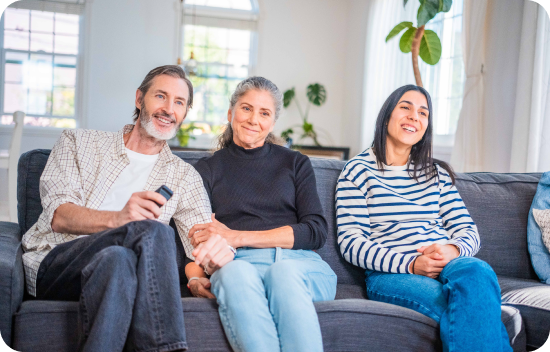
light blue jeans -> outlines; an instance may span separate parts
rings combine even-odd
[[[512,351],[505,327],[501,320],[501,298],[500,289],[496,275],[490,266],[482,260],[470,257],[459,257],[449,262],[436,280],[425,276],[408,274],[391,274],[367,270],[366,275],[367,294],[369,299],[397,305],[414,310],[431,318],[440,324],[440,334],[443,345],[444,351]]]
[[[238,249],[234,260],[213,274],[211,278],[212,290],[218,300],[220,317],[227,337],[234,351],[323,351],[322,339],[319,322],[313,302],[317,301],[334,300],[337,280],[335,274],[328,264],[315,252],[307,250],[294,250],[277,248],[259,249]]]

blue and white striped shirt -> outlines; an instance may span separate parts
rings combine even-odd
[[[460,256],[474,256],[480,248],[480,241],[477,229],[449,175],[437,164],[438,174],[428,179],[423,173],[416,182],[410,175],[407,166],[384,166],[384,173],[378,169],[375,156],[370,148],[349,161],[345,166],[338,180],[336,191],[336,210],[338,230],[338,241],[341,253],[348,262],[366,269],[392,273],[409,273],[409,265],[418,254],[417,249],[434,243],[455,245],[459,248]]]

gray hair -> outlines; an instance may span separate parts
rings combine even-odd
[[[269,92],[273,99],[275,107],[274,118],[275,122],[278,119],[283,106],[283,95],[276,85],[269,80],[263,77],[253,76],[241,81],[237,86],[230,99],[230,109],[234,111],[235,106],[240,98],[245,95],[248,91],[253,90],[265,91]],[[233,141],[233,131],[231,126],[231,122],[228,122],[222,134],[218,138],[217,150],[228,147]],[[284,141],[280,138],[275,136],[273,133],[269,133],[264,143],[283,145]]]

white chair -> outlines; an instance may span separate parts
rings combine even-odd
[[[15,124],[9,150],[7,153],[4,151],[0,151],[0,168],[8,169],[8,196],[9,218],[11,222],[18,223],[17,214],[17,169],[20,153],[22,136],[25,113],[17,110],[13,115],[13,120]]]

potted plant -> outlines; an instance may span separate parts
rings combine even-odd
[[[195,126],[194,122],[192,122],[188,124],[182,124],[180,128],[177,132],[176,136],[181,147],[186,147],[188,144],[190,138],[195,140],[195,137],[191,135],[194,130],[200,130],[201,128],[197,126]]]
[[[311,105],[320,106],[326,102],[326,91],[324,86],[318,83],[314,83],[307,86],[307,94],[308,102],[304,113],[295,92],[295,88],[294,87],[284,92],[283,101],[284,108],[288,108],[293,101],[295,102],[302,120],[302,124],[293,127],[301,127],[303,132],[300,138],[310,137],[316,146],[321,146],[318,140],[318,136],[313,126],[308,120],[308,116]],[[287,143],[292,144],[292,135],[295,130],[291,127],[281,133],[281,137],[287,141]]]
[[[440,12],[448,12],[452,5],[452,0],[419,0],[420,4],[417,15],[417,27],[414,27],[412,22],[405,21],[398,24],[390,31],[386,38],[386,43],[405,29],[407,29],[403,34],[399,42],[400,50],[404,53],[412,53],[412,61],[414,74],[417,86],[423,86],[418,63],[418,55],[425,62],[430,65],[434,65],[438,63],[440,59],[442,50],[440,39],[434,31],[425,29],[425,25]],[[408,0],[404,0],[404,6],[407,4]]]

